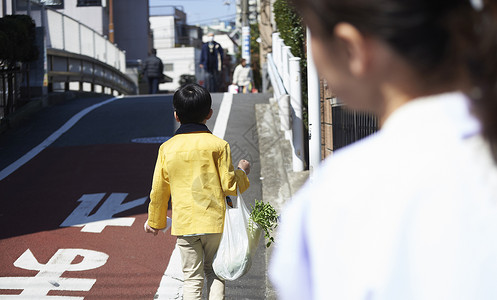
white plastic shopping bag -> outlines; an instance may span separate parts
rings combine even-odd
[[[199,71],[197,79],[198,79],[198,84],[203,87],[206,87],[206,73],[204,68],[200,68]]]
[[[239,194],[234,208],[227,208],[225,218],[224,230],[222,236],[219,248],[213,262],[213,268],[216,275],[223,280],[234,280],[247,273],[251,266],[253,258],[260,240],[262,230],[260,229],[258,225],[249,220],[249,212],[240,193]]]
[[[228,92],[233,94],[237,94],[239,92],[239,88],[238,85],[232,84],[228,86]]]

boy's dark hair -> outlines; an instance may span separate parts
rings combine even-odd
[[[204,88],[193,82],[182,87],[176,91],[173,97],[173,105],[179,119],[182,124],[191,123],[200,123],[204,121],[210,112],[212,101],[210,93]]]

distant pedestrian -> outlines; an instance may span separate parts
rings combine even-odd
[[[233,84],[238,86],[238,91],[241,93],[249,93],[251,92],[254,85],[253,82],[253,74],[252,70],[248,65],[247,67],[246,59],[242,58],[240,64],[236,66],[236,67],[233,74]]]
[[[199,66],[204,70],[205,77],[204,80],[205,89],[206,87],[209,92],[218,92],[220,83],[220,74],[222,70],[224,51],[220,44],[214,41],[214,33],[208,33],[208,42],[204,43],[201,50],[201,54]]]
[[[313,174],[313,179],[302,188],[284,211],[270,268],[270,276],[281,299],[349,299],[360,300],[497,299],[497,115],[497,2],[469,0],[390,0],[376,1],[354,0],[293,0],[311,30],[312,49],[318,70],[332,86],[338,98],[350,108],[375,113],[382,127],[378,133],[336,152]]]
[[[172,223],[171,234],[177,236],[177,245],[180,251],[184,276],[183,299],[201,299],[204,277],[207,281],[208,299],[225,299],[225,283],[213,273],[212,263],[220,242],[224,226],[224,219],[226,207],[226,195],[236,196],[238,191],[242,194],[249,186],[248,175],[250,171],[250,162],[241,159],[235,171],[232,162],[229,144],[211,133],[205,124],[213,112],[211,108],[212,101],[211,96],[206,89],[196,84],[188,84],[179,89],[173,96],[174,116],[181,125],[173,137],[161,145],[154,171],[146,231],[155,235],[167,224],[166,217],[170,196],[172,209]]]
[[[157,57],[157,53],[156,49],[152,49],[150,54],[148,58],[144,62],[142,74],[147,77],[149,86],[149,94],[157,94],[158,90],[159,83],[163,75],[163,64],[160,58]]]

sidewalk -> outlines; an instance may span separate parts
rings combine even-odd
[[[308,177],[308,171],[300,172],[292,172],[292,161],[291,146],[289,141],[285,139],[283,131],[281,131],[277,103],[271,98],[269,104],[256,104],[255,107],[261,166],[262,193],[264,202],[270,203],[280,214],[286,202],[304,184]],[[276,294],[272,287],[268,277],[266,275],[266,299],[272,300],[276,298]],[[266,252],[266,268],[269,264],[273,247],[277,247],[277,238],[275,237],[276,241]]]

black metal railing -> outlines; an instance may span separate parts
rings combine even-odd
[[[337,105],[332,107],[332,117],[333,139],[333,150],[337,150],[350,144],[374,133],[378,130],[378,118],[371,114],[363,113],[358,112],[346,109],[346,107],[342,105]]]
[[[23,76],[23,72],[21,66],[17,65],[13,68],[12,67],[8,68],[0,65],[0,123],[10,114],[14,112],[18,107],[22,105],[21,90],[21,83]]]

